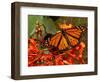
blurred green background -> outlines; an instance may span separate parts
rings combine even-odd
[[[86,28],[88,23],[87,22],[87,18],[83,17],[84,18],[80,17],[67,17],[53,16],[41,16],[29,15],[28,18],[28,37],[29,37],[33,34],[34,34],[36,27],[36,21],[39,21],[39,23],[44,25],[46,27],[46,31],[49,33],[54,34],[59,30],[57,27],[57,23],[64,23],[62,22],[70,23],[76,26],[86,26]]]

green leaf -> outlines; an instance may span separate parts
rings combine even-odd
[[[43,16],[39,16],[29,15],[28,18],[28,37],[29,37],[33,34],[34,34],[35,29],[36,25],[36,22],[38,19],[39,23],[43,23]]]
[[[53,34],[54,34],[58,31],[57,26],[56,26],[54,21],[49,17],[45,16],[43,19],[43,24],[45,25],[46,29],[47,32]]]
[[[58,30],[55,24],[55,23],[50,17],[46,16],[39,16],[29,15],[28,18],[28,37],[32,36],[35,32],[36,26],[36,21],[40,22],[39,23],[44,25],[47,32],[48,33],[55,34],[57,31]],[[42,34],[45,35],[45,32]],[[44,29],[43,28],[43,30],[44,30]]]

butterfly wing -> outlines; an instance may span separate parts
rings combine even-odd
[[[66,36],[68,39],[70,45],[73,46],[77,45],[79,42],[79,40],[81,36],[82,31],[79,29],[74,27],[74,28],[67,29],[66,32]]]
[[[63,50],[67,48],[68,48],[69,45],[68,45],[67,41],[63,35],[62,36],[60,42],[58,46],[58,47],[59,50]]]
[[[77,41],[79,40],[69,35],[67,35],[69,42],[70,46],[74,46],[78,44],[79,41]]]
[[[59,41],[61,37],[61,33],[59,33],[61,32],[57,33],[53,36],[49,42],[49,45],[56,47],[57,47]]]
[[[61,32],[57,33],[51,38],[51,39],[49,43],[50,46],[53,46],[59,49],[60,50],[66,49],[68,46],[68,44],[65,38],[62,34]]]
[[[79,39],[81,35],[82,31],[80,29],[74,28],[73,28],[66,30],[66,32],[67,34],[76,38]]]
[[[49,45],[57,48],[60,50],[63,50],[67,48],[69,49],[74,46],[76,46],[79,42],[79,40],[81,36],[82,31],[80,29],[73,27],[74,28],[70,28],[62,32],[59,32],[54,35],[49,42]],[[63,34],[63,32],[64,32],[64,33]]]

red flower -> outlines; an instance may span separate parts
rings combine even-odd
[[[53,65],[55,63],[51,62],[53,61],[47,60],[45,61],[45,65],[49,66],[47,65]]]
[[[34,39],[29,39],[28,51],[30,54],[30,52],[34,53],[38,53],[39,51],[36,45],[36,43]]]
[[[63,56],[62,55],[58,55],[56,56],[55,57],[55,65],[64,65],[63,58]]]
[[[34,65],[34,61],[32,61],[36,58],[37,54],[29,54],[28,57],[28,66],[33,66]]]
[[[52,55],[50,54],[43,54],[41,58],[39,59],[44,60],[52,60]]]
[[[78,62],[81,64],[85,63],[83,57],[83,53],[85,46],[86,45],[82,42],[74,48],[73,48],[69,50],[65,51],[64,50],[62,54],[58,54],[58,51],[56,50],[54,51],[50,49],[52,48],[48,48],[48,50],[52,53],[47,54],[46,55],[44,50],[40,50],[38,49],[39,45],[33,38],[32,38],[28,40],[28,66],[42,66],[57,65],[63,65],[68,64],[66,65],[75,64],[74,60],[80,61]]]
[[[29,38],[29,43],[30,43],[35,46],[36,44],[35,40],[32,38],[30,40]]]

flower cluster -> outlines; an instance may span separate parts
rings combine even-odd
[[[84,42],[80,42],[80,44],[76,46],[76,47],[69,50],[67,50],[62,53],[55,55],[52,53],[47,54],[43,53],[46,51],[44,50],[39,50],[38,46],[39,48],[39,46],[37,42],[32,38],[30,40],[29,38],[28,45],[28,64],[29,68],[31,66],[42,66],[57,65],[63,65],[78,64],[84,64],[85,62],[83,58],[83,53],[85,46]]]

